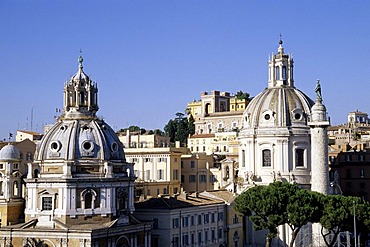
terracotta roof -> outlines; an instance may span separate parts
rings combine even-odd
[[[196,135],[192,135],[190,138],[190,139],[195,138],[211,138],[215,137],[215,134],[194,134]]]
[[[231,203],[236,197],[233,193],[227,190],[217,190],[213,191],[208,191],[202,192],[202,195],[209,196],[218,199],[220,199],[228,203]]]

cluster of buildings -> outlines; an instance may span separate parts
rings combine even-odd
[[[77,73],[65,83],[63,95],[63,112],[54,125],[48,128],[43,135],[27,131],[18,131],[14,142],[0,142],[0,246],[78,246],[82,247],[187,246],[264,246],[265,237],[254,231],[250,222],[236,213],[232,205],[238,194],[255,185],[281,181],[296,183],[302,187],[324,193],[339,193],[359,196],[368,199],[366,190],[370,189],[369,162],[370,126],[367,114],[358,111],[350,113],[346,124],[331,127],[323,101],[320,83],[315,84],[316,99],[312,100],[295,86],[293,74],[293,58],[284,52],[281,39],[277,54],[272,54],[268,63],[268,83],[266,88],[254,98],[241,97],[221,91],[203,92],[199,101],[190,102],[187,106],[188,114],[194,118],[195,134],[188,137],[187,146],[170,145],[169,138],[156,134],[142,134],[130,131],[115,133],[107,123],[95,115],[98,110],[97,84],[85,74],[81,56]],[[290,230],[283,225],[274,245],[281,245],[290,241]]]

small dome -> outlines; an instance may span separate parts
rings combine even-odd
[[[19,160],[20,158],[20,154],[18,150],[14,145],[9,144],[5,146],[0,150],[0,160]]]
[[[80,81],[84,80],[85,81],[89,81],[89,77],[84,73],[83,68],[83,64],[82,66],[83,61],[83,57],[81,55],[78,60],[79,64],[79,69],[77,73],[76,74],[72,76],[71,80],[76,81]]]
[[[307,116],[310,115],[310,110],[314,102],[301,91],[293,87],[285,88],[285,87],[278,88],[267,88],[251,100],[244,113],[244,128],[269,127],[307,126]]]

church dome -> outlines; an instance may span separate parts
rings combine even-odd
[[[97,85],[91,81],[89,77],[84,73],[82,64],[83,60],[80,55],[79,61],[79,68],[77,72],[64,87],[64,108],[62,114],[52,128],[46,133],[41,141],[36,156],[36,161],[43,162],[48,160],[59,161],[64,160],[77,161],[81,163],[97,162],[102,161],[125,161],[125,156],[123,150],[123,146],[112,128],[103,120],[95,116],[98,109],[97,98]]]
[[[307,118],[310,113],[310,109],[314,103],[311,99],[299,90],[293,87],[276,87],[272,88],[267,88],[251,100],[244,113],[244,128],[273,127],[280,128],[278,127],[303,126],[307,126]]]
[[[0,150],[0,160],[8,160],[6,161],[19,160],[20,158],[20,154],[18,150],[14,145],[9,144],[5,146]]]
[[[271,58],[268,63],[269,67],[268,74],[268,87],[263,91],[251,100],[244,113],[244,129],[272,127],[276,128],[287,127],[307,127],[307,119],[310,114],[310,110],[314,103],[310,98],[294,86],[293,71],[294,63],[293,58],[289,55],[284,53],[283,43],[280,38],[279,46],[277,55],[272,54]]]

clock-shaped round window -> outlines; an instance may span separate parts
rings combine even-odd
[[[264,118],[266,119],[264,120],[270,120],[271,117],[270,114],[265,114]]]

